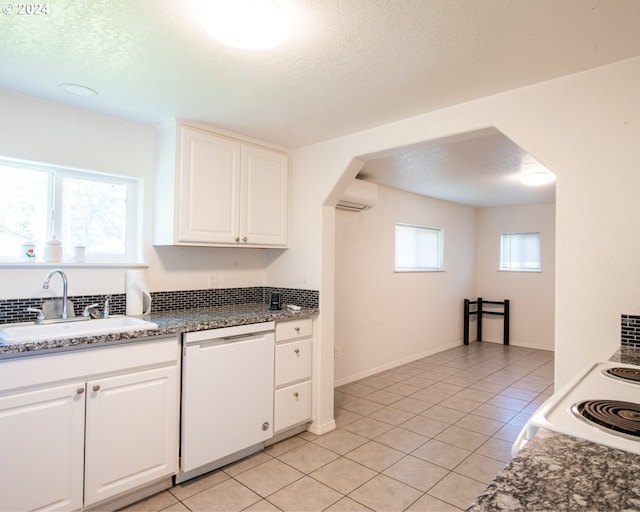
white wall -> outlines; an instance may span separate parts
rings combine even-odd
[[[358,170],[357,156],[428,140],[432,140],[490,127],[498,129],[557,175],[556,198],[556,238],[555,385],[562,385],[583,367],[593,361],[606,359],[620,346],[620,314],[640,312],[640,229],[640,210],[637,206],[637,192],[640,188],[640,153],[637,149],[640,130],[640,57],[592,70],[470,102],[295,150],[291,153],[295,178],[292,189],[295,204],[291,248],[269,265],[267,279],[290,279],[303,271],[310,276],[311,286],[320,285],[321,313],[319,320],[318,365],[326,372],[316,373],[321,421],[330,421],[333,414],[333,355],[334,293],[332,280],[335,270],[333,247],[335,241],[332,208],[320,205],[333,205]]]
[[[510,299],[510,344],[520,346],[549,350],[554,350],[555,302],[555,204],[544,205],[477,209],[476,214],[476,295],[488,300],[500,301]],[[498,272],[500,253],[500,234],[514,232],[539,232],[541,240],[541,260],[542,272]],[[503,317],[486,315],[483,319],[483,340],[503,343]]]
[[[335,361],[335,382],[340,385],[417,358],[444,350],[460,344],[462,339],[462,303],[464,298],[472,297],[474,292],[474,212],[473,208],[380,186],[378,190],[378,202],[373,209],[359,213],[336,210],[335,318],[334,340],[339,356]],[[444,228],[444,272],[394,273],[394,239],[396,222]]]
[[[202,289],[208,287],[208,274],[215,273],[218,287],[261,286],[265,284],[264,250],[190,247],[156,247],[151,246],[153,194],[153,178],[155,162],[155,131],[153,127],[58,104],[0,89],[0,110],[2,117],[0,128],[0,155],[3,156],[142,178],[144,182],[144,250],[148,265],[146,275],[151,291]],[[0,267],[0,299],[36,297],[60,293],[58,280],[52,281],[50,292],[44,292],[41,287],[47,268],[12,268]],[[110,268],[90,269],[66,268],[69,279],[69,293],[73,295],[91,294],[124,293],[124,268]]]

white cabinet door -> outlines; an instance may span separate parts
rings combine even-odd
[[[178,242],[235,244],[239,234],[239,207],[241,145],[236,141],[184,126],[179,129],[178,186]]]
[[[173,474],[177,470],[178,406],[177,383],[177,367],[172,366],[95,380],[87,383],[85,490],[85,507],[162,477]]]
[[[241,241],[249,245],[283,246],[287,244],[288,206],[288,158],[286,154],[254,146],[242,145],[241,206]]]
[[[53,386],[0,397],[0,501],[0,511],[31,510],[48,511],[61,510],[80,510],[83,503],[82,481],[83,477],[85,390],[84,382]]]
[[[279,387],[283,385],[310,378],[312,369],[312,341],[310,339],[284,343],[276,346],[275,357],[275,387]]]
[[[309,420],[311,417],[311,380],[299,383],[276,390],[274,394],[274,433],[278,432]]]

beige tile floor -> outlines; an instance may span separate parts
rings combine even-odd
[[[336,430],[320,436],[306,432],[271,446],[252,456],[127,507],[128,511],[338,511],[463,511],[509,461],[512,442],[527,418],[552,391],[553,352],[481,342],[454,348],[392,369],[335,389]]]

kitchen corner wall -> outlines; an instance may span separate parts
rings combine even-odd
[[[208,274],[215,273],[217,288],[265,286],[265,249],[247,249],[187,247],[152,247],[153,180],[155,161],[155,127],[92,112],[0,89],[0,110],[3,122],[0,126],[0,155],[8,157],[140,178],[144,179],[144,252],[148,268],[144,271],[151,291],[194,290],[209,288]],[[6,268],[0,267],[0,299],[31,298],[61,295],[61,284],[56,280],[52,281],[50,291],[45,294],[41,284],[49,268],[35,267]],[[69,293],[73,295],[116,294],[124,292],[124,275],[126,268],[115,267],[97,268],[82,268],[76,265],[64,268],[69,278]],[[283,251],[275,250],[269,258],[276,259]]]

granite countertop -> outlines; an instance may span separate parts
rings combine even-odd
[[[622,346],[610,359],[610,361],[636,365],[640,366],[640,348],[637,348],[629,346]]]
[[[467,510],[471,512],[510,511],[591,511],[640,510],[640,455],[615,449],[599,444],[540,428],[533,438],[527,443]],[[640,348],[622,347],[609,360],[616,362],[640,365]]]
[[[296,313],[285,309],[279,310],[270,310],[269,305],[260,303],[230,306],[177,310],[159,313],[153,313],[143,318],[158,324],[158,329],[138,331],[96,336],[92,336],[58,339],[42,339],[42,341],[17,344],[0,344],[0,359],[19,357],[40,353],[44,350],[48,351],[87,348],[106,343],[121,343],[129,341],[135,342],[151,336],[160,336],[257,323],[300,318],[308,318],[317,316],[318,310],[314,308],[303,308]]]
[[[502,471],[466,511],[470,512],[507,511],[591,511],[640,510],[640,456],[541,428],[518,454]]]

